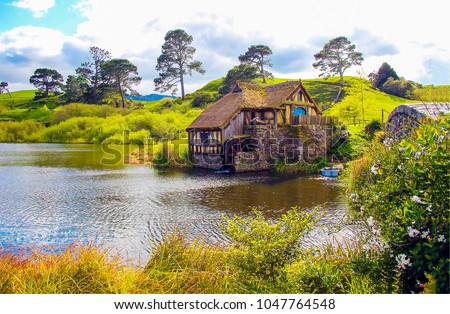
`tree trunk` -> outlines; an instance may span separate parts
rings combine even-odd
[[[180,74],[180,78],[181,92],[181,98],[184,102],[185,98],[184,83],[184,79],[183,74]]]
[[[344,83],[343,74],[342,68],[343,67],[339,68],[340,80],[340,84],[342,89],[344,87]]]
[[[261,71],[263,78],[263,83],[266,83],[266,80],[263,66],[263,62],[262,60],[261,67]]]
[[[122,88],[120,80],[120,78],[117,78],[118,85],[121,98],[122,106],[122,108],[125,108],[125,101]]]
[[[341,86],[337,95],[333,102],[336,103],[339,101],[341,94],[343,90],[343,87]]]
[[[344,87],[344,83],[343,74],[342,68],[339,68],[340,82],[340,88],[338,93],[335,99],[334,98],[334,103],[337,103],[339,100],[342,93]]]

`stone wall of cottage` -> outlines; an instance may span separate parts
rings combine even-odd
[[[301,161],[310,162],[318,157],[325,156],[329,148],[331,148],[333,135],[331,126],[324,126],[316,125],[292,127],[280,127],[275,129],[267,125],[256,125],[245,129],[245,134],[250,134],[257,144],[252,152],[239,152],[234,158],[235,172],[260,171],[272,169],[277,161],[282,161],[288,163],[293,163]]]
[[[310,162],[319,157],[324,156],[331,147],[332,143],[332,127],[317,125],[289,127],[282,127],[274,128],[269,125],[257,125],[245,128],[245,134],[250,134],[255,143],[252,150],[247,152],[238,152],[234,157],[234,167],[236,172],[264,171],[273,169],[277,161],[282,161],[286,163],[293,163],[301,161]],[[222,159],[220,156],[202,155],[193,155],[193,163],[197,167],[219,170],[222,165]]]
[[[191,155],[191,160],[192,164],[196,167],[210,169],[215,170],[219,170],[222,166],[223,165],[222,161],[223,161],[221,157],[219,156],[210,155],[206,154],[195,154]]]

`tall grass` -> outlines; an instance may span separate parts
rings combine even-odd
[[[110,256],[109,252],[92,246],[84,246],[72,245],[60,253],[40,250],[21,254],[4,252],[0,252],[0,293],[33,294],[78,294],[145,293],[226,293],[230,285],[230,276],[229,269],[225,262],[223,249],[217,246],[207,245],[198,238],[189,244],[182,232],[175,231],[155,247],[153,255],[144,268],[127,265],[119,256]]]
[[[400,291],[399,278],[393,270],[396,266],[386,262],[385,252],[375,245],[371,245],[362,236],[357,240],[335,241],[320,248],[301,249],[298,255],[278,256],[279,261],[272,259],[273,254],[279,254],[277,245],[259,238],[254,240],[266,248],[262,251],[247,251],[248,247],[234,244],[222,246],[208,244],[198,238],[189,242],[183,232],[176,230],[165,236],[161,242],[155,244],[152,250],[152,255],[146,264],[138,267],[127,264],[117,255],[111,256],[109,251],[91,246],[72,245],[61,252],[52,252],[41,250],[23,253],[0,251],[0,293],[15,294],[119,294],[174,294],[185,293],[194,294],[205,293],[209,294],[222,293],[294,293],[306,294],[319,293],[323,294],[340,293],[396,293]],[[261,276],[259,271],[264,269],[266,261],[268,270],[275,261],[278,266],[276,273],[283,276]],[[278,230],[277,223],[267,222],[263,228],[271,233],[275,232],[281,235],[287,231],[283,228]],[[239,261],[251,255],[258,266],[257,272],[253,272],[253,265],[246,263],[243,267]],[[237,232],[242,236],[259,231],[251,227]],[[281,245],[285,241],[280,237]]]

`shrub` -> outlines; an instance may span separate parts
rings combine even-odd
[[[227,252],[229,261],[238,271],[243,279],[251,283],[254,279],[267,281],[271,283],[284,282],[285,276],[285,266],[295,260],[300,252],[300,239],[314,224],[316,220],[316,211],[311,212],[301,211],[297,208],[294,208],[280,217],[277,222],[272,222],[265,220],[261,212],[253,209],[253,216],[246,218],[235,216],[232,218],[225,218],[226,222],[222,227],[226,235],[230,236],[232,243]]]
[[[196,108],[201,107],[207,104],[215,101],[215,97],[212,95],[208,93],[200,92],[201,93],[197,93],[192,101],[192,107]]]
[[[411,81],[407,81],[403,79],[395,79],[391,77],[383,84],[383,86],[379,89],[382,91],[388,94],[404,98],[411,98],[414,88],[417,84]]]
[[[382,130],[381,122],[378,120],[372,120],[369,124],[365,126],[364,130],[366,135],[366,138],[370,140],[373,140],[375,136],[375,133]]]
[[[187,145],[187,144],[182,141],[164,141],[156,146],[152,154],[155,157],[152,161],[155,165],[171,167],[188,167],[192,166]]]
[[[349,201],[356,217],[363,221],[365,226],[380,239],[382,247],[389,248],[391,255],[390,262],[396,265],[396,269],[392,269],[392,276],[399,273],[402,284],[402,291],[406,293],[423,291],[424,285],[428,280],[426,276],[431,276],[436,282],[436,293],[449,293],[449,231],[450,201],[449,197],[450,187],[450,118],[447,116],[438,121],[425,121],[413,136],[398,143],[387,137],[383,142],[374,143],[373,147],[366,153],[361,161],[354,162],[349,177]]]
[[[42,123],[32,120],[24,120],[26,121],[16,122],[10,121],[4,122],[0,122],[0,142],[23,142],[32,141],[32,137],[35,133],[39,132],[44,129],[44,125]]]

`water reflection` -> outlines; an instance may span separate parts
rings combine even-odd
[[[334,221],[345,213],[345,203],[340,199],[339,183],[334,180],[323,180],[319,177],[304,177],[286,178],[267,173],[257,173],[233,175],[221,175],[199,170],[185,172],[167,169],[154,169],[147,166],[121,164],[111,167],[101,166],[102,151],[99,145],[0,144],[0,242],[1,246],[51,245],[57,247],[73,242],[93,242],[111,247],[134,260],[148,256],[148,241],[158,241],[165,232],[177,227],[185,229],[190,238],[201,236],[212,242],[226,241],[218,225],[222,220],[222,215],[247,215],[253,207],[263,210],[264,214],[271,217],[277,216],[294,206],[305,208],[326,204],[329,213],[322,224]],[[322,231],[316,231],[316,236],[321,236]]]

